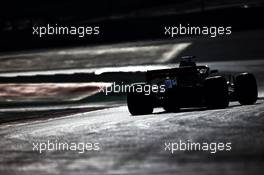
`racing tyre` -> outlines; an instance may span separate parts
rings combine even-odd
[[[240,104],[243,105],[249,105],[253,104],[257,101],[258,95],[257,83],[255,78],[253,74],[247,73],[242,73],[236,77],[235,86],[235,93]]]
[[[164,107],[163,107],[166,112],[179,112],[180,108],[179,110],[179,106],[178,103],[176,99],[177,99],[176,96],[177,98],[176,92],[178,92],[174,89],[168,89],[166,93],[166,97],[164,103]]]
[[[150,93],[150,95],[146,95],[145,92],[139,92],[133,91],[135,92],[128,92],[127,95],[127,104],[129,112],[133,115],[142,115],[151,114],[153,111],[153,97]],[[140,86],[145,86],[145,84],[137,84],[132,86],[135,86],[133,87]],[[143,89],[145,88],[143,87],[142,87]],[[135,89],[137,88],[132,88]]]
[[[228,86],[225,78],[221,76],[214,76],[216,77],[211,77],[206,79],[205,82],[205,100],[207,108],[212,109],[222,109],[228,107],[229,103],[228,90]]]

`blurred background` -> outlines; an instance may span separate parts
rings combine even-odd
[[[157,69],[177,66],[180,57],[186,55],[197,55],[197,61],[206,63],[224,61],[239,61],[240,68],[236,70],[232,65],[237,65],[236,62],[217,65],[222,71],[235,73],[243,71],[256,72],[258,81],[262,79],[261,67],[263,58],[264,24],[261,20],[264,13],[264,3],[260,0],[221,0],[172,0],[154,1],[146,0],[142,1],[136,0],[102,0],[92,1],[68,0],[61,2],[48,0],[31,2],[10,0],[0,5],[0,101],[5,102],[25,103],[27,101],[74,101],[93,96],[96,101],[108,99],[104,95],[96,96],[99,86],[116,81],[120,83],[130,83],[144,80],[144,72],[148,69]],[[219,36],[215,38],[208,36],[178,36],[172,39],[164,35],[164,26],[180,26],[178,24],[194,26],[232,26],[232,34],[227,36]],[[41,38],[33,34],[32,26],[47,26],[47,24],[63,26],[100,26],[100,35],[87,36],[82,38],[66,35],[46,35]],[[45,83],[63,83],[58,85],[50,84],[42,85]],[[258,85],[263,86],[262,80]],[[121,99],[125,100],[124,93]],[[254,69],[257,65],[258,72]],[[20,83],[19,85],[11,83]],[[250,60],[254,62],[246,62]]]
[[[138,0],[100,0],[94,1],[66,0],[62,2],[49,0],[29,2],[30,1],[18,1],[10,0],[0,4],[0,51],[26,50],[33,49],[93,44],[102,43],[114,43],[122,41],[163,38],[163,26],[170,24],[189,23],[193,25],[232,25],[233,30],[237,30],[263,27],[263,23],[257,18],[263,15],[263,0],[257,0],[168,0],[156,1],[146,0],[142,1]],[[82,38],[70,37],[52,36],[41,38],[32,35],[32,26],[37,26],[46,25],[47,23],[51,24],[74,25],[76,26],[81,25],[98,25],[102,28],[100,37],[95,36]]]
[[[264,95],[264,25],[263,21],[264,11],[263,0],[103,0],[88,1],[72,0],[56,1],[52,0],[34,1],[18,0],[1,1],[0,8],[0,174],[101,174],[196,174],[259,174],[263,171],[264,163],[263,159],[264,155],[263,145],[264,107],[263,99]],[[146,70],[178,67],[181,56],[194,55],[199,65],[207,65],[225,74],[234,75],[243,72],[250,72],[254,74],[258,83],[259,99],[255,105],[243,106],[233,101],[228,108],[219,110],[185,109],[177,113],[167,113],[161,108],[157,108],[152,115],[131,116],[128,111],[126,101],[126,93],[112,93],[107,96],[100,92],[101,88],[111,87],[114,82],[121,85],[144,81]],[[47,36],[40,38],[31,34],[33,26],[45,26],[49,24],[81,26],[100,25],[101,36],[79,38],[75,36]],[[40,155],[32,151],[32,142],[45,142],[49,140],[73,142],[100,142],[102,149],[98,152],[89,152],[81,155],[70,151],[46,152]],[[178,142],[178,140],[200,142],[232,142],[232,152],[220,152],[214,155],[207,152],[192,151],[188,152],[178,152],[172,155],[164,151],[164,142]],[[190,24],[190,26],[232,26],[232,34],[212,38],[208,36],[183,36],[171,38],[164,35],[164,26],[176,26],[180,24]]]

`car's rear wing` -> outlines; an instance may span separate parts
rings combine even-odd
[[[189,75],[196,74],[197,72],[197,67],[184,67],[180,68],[173,68],[167,69],[155,70],[147,71],[146,74],[146,79],[148,83],[154,79],[159,78],[174,77],[178,76]]]

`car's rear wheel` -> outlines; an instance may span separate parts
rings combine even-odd
[[[243,105],[249,105],[253,104],[257,101],[258,95],[257,83],[255,78],[253,74],[247,73],[242,73],[236,77],[235,86],[235,93],[240,104]]]
[[[205,85],[204,83],[205,91],[205,100],[207,108],[212,109],[220,109],[228,107],[229,103],[228,88],[227,83],[225,78],[221,76],[217,76],[213,77],[210,77],[205,80]]]
[[[177,97],[177,93],[176,95],[177,91],[175,89],[171,88],[172,89],[167,89],[166,94],[164,101],[164,103],[163,107],[166,112],[178,112],[180,110],[178,101]]]
[[[133,115],[142,115],[151,114],[153,111],[153,95],[149,94],[150,95],[145,94],[145,92],[136,92],[137,86],[142,86],[142,89],[144,89],[144,86],[147,84],[137,84],[132,86],[136,87],[135,88],[130,88],[135,90],[127,93],[127,104],[129,112]]]

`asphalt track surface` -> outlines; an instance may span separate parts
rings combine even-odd
[[[249,59],[245,58],[220,61],[211,61],[205,60],[211,66],[229,72],[249,71],[255,74],[259,83],[259,94],[260,98],[255,105],[242,106],[235,102],[230,103],[230,108],[216,110],[194,109],[185,109],[177,113],[166,113],[160,108],[156,109],[152,115],[132,116],[130,115],[125,104],[121,103],[113,107],[102,109],[96,109],[92,111],[81,111],[63,114],[58,117],[48,113],[46,118],[37,118],[41,113],[36,113],[33,120],[21,120],[9,122],[3,122],[0,126],[0,174],[99,174],[260,174],[264,169],[264,151],[263,147],[264,141],[264,122],[263,79],[263,64],[260,53],[256,53],[256,57]],[[214,143],[216,142],[231,143],[232,147],[231,151],[218,151],[214,153],[207,151],[177,151],[173,153],[166,150],[165,143],[175,143],[184,142]],[[41,153],[33,149],[33,143],[43,143],[47,141],[73,143],[98,143],[100,150],[87,151],[82,154],[77,151],[45,151]],[[262,39],[257,41],[251,50],[257,50],[261,48]],[[1,109],[1,117],[7,115],[10,109]],[[166,58],[165,63],[169,62],[168,56],[164,56],[162,62]],[[21,115],[23,119],[23,109],[20,108]],[[46,107],[48,112],[50,107]],[[11,109],[14,111],[19,109]]]

